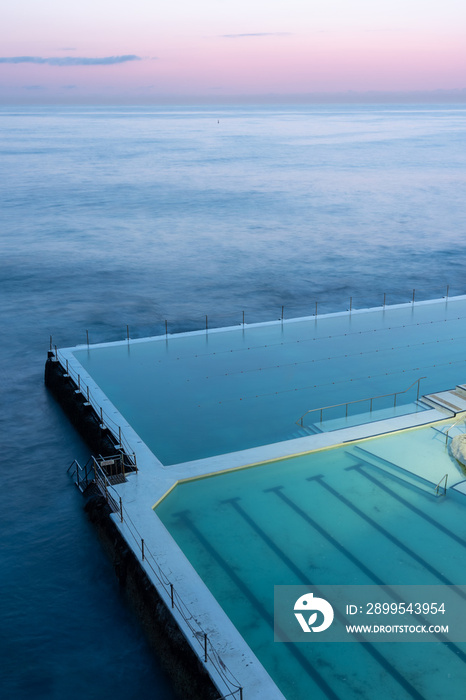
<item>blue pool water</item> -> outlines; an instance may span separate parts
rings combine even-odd
[[[212,325],[239,323],[244,308],[247,322],[277,319],[284,304],[286,317],[308,315],[319,301],[319,312],[347,309],[351,295],[356,308],[380,305],[386,292],[388,304],[411,301],[413,287],[417,298],[441,297],[450,283],[450,295],[463,293],[465,260],[466,110],[462,105],[324,106],[307,107],[155,108],[0,108],[0,319],[3,336],[0,365],[2,455],[0,593],[0,695],[17,700],[52,700],[111,697],[117,699],[173,697],[118,589],[112,572],[82,511],[82,498],[66,478],[66,469],[75,457],[85,463],[90,453],[43,386],[43,367],[50,334],[60,348],[86,341],[103,342],[125,337],[127,323],[132,337],[162,334],[167,318],[170,332],[203,327],[206,313]]]
[[[303,429],[298,425],[300,417],[308,410],[380,396],[373,404],[375,420],[378,410],[393,407],[394,398],[385,396],[395,391],[403,392],[397,398],[397,412],[416,412],[417,380],[422,377],[421,394],[450,389],[466,380],[464,345],[466,334],[466,298],[431,303],[304,319],[216,332],[165,337],[134,344],[128,343],[73,351],[74,355],[125,418],[158,458],[167,465],[235,451],[307,435],[306,427],[320,429],[318,414],[306,418]],[[369,403],[350,405],[350,413],[369,412]],[[326,418],[344,416],[344,409],[326,412]]]
[[[371,700],[409,699],[442,700],[461,697],[466,679],[466,645],[424,644],[278,644],[273,641],[274,585],[436,585],[465,584],[464,557],[466,545],[466,496],[447,492],[447,497],[436,497],[432,473],[408,479],[405,471],[424,446],[440,473],[449,470],[451,485],[466,478],[446,449],[444,436],[430,427],[393,435],[178,485],[156,508],[156,512],[217,599],[273,677],[288,700],[336,698]],[[389,453],[391,465],[379,457]]]

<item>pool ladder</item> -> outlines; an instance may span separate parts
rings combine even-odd
[[[439,495],[439,491],[441,490],[442,486],[442,482],[444,482],[443,487],[443,495],[446,495],[447,488],[448,474],[448,473],[444,475],[435,488],[436,490],[436,495]]]

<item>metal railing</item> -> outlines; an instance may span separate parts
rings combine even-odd
[[[454,422],[448,429],[445,434],[446,436],[445,445],[449,444],[448,443],[449,436],[449,432],[455,427],[462,422],[466,422],[466,414],[464,413],[463,412],[459,419]]]
[[[136,454],[125,437],[120,425],[115,422],[103,409],[93,396],[88,386],[83,380],[80,374],[70,366],[68,359],[64,358],[56,346],[54,348],[55,358],[76,387],[75,391],[81,394],[85,400],[94,410],[102,426],[107,428],[113,434],[114,438],[118,440],[118,444],[125,456],[126,462],[126,466],[130,469],[137,471],[137,467]]]
[[[160,567],[132,520],[115,488],[110,482],[101,465],[103,460],[98,460],[92,457],[95,474],[95,482],[112,511],[119,515],[120,521],[125,524],[140,553],[140,559],[152,572],[166,595],[167,601],[172,609],[177,610],[194,638],[201,648],[199,655],[206,665],[210,663],[215,670],[218,678],[223,682],[226,692],[216,700],[225,700],[230,697],[239,700],[244,700],[243,687],[238,680],[224,662],[210,640],[208,635],[183,601],[173,584]]]
[[[323,413],[324,411],[345,406],[345,417],[348,417],[348,406],[365,402],[370,402],[370,411],[372,414],[373,406],[373,401],[384,398],[394,397],[393,407],[396,407],[397,401],[397,397],[408,392],[411,388],[417,384],[417,395],[416,400],[419,400],[420,386],[420,381],[427,377],[420,377],[415,381],[406,389],[402,391],[394,392],[387,394],[374,396],[339,404],[311,409],[307,411],[295,422],[297,425],[304,426],[304,418],[311,413],[316,412],[320,412],[320,423],[323,423]]]
[[[444,475],[435,488],[436,488],[436,493],[438,496],[441,485],[443,481],[444,483],[443,489],[444,487],[443,495],[445,495],[447,490],[448,473]]]

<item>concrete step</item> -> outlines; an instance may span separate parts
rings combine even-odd
[[[427,395],[422,397],[422,401],[448,415],[455,415],[460,412],[466,411],[466,396],[462,396],[457,390],[450,390]]]
[[[353,458],[357,455],[358,459],[367,466],[377,469],[405,484],[422,491],[432,496],[443,495],[443,491],[437,495],[436,491],[436,484],[420,476],[408,471],[400,466],[374,454],[367,450],[358,446],[354,446]]]

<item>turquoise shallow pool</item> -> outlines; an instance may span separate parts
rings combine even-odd
[[[74,351],[74,355],[163,464],[172,464],[277,442],[306,434],[296,423],[306,410],[404,390],[422,375],[421,394],[453,388],[465,380],[466,298],[317,318],[198,334],[187,334],[139,342],[116,344]],[[415,385],[409,392],[398,397],[398,413],[422,409],[414,405],[417,390]],[[392,397],[374,402],[374,410],[387,409],[394,404]],[[350,407],[350,411],[368,412],[368,403]],[[326,414],[326,418],[342,416],[342,410]]]
[[[449,471],[451,485],[466,478],[445,448],[445,438],[434,428],[429,427],[194,481],[178,485],[156,508],[156,512],[212,592],[289,700],[336,698],[343,700],[406,699],[442,700],[462,697],[466,680],[466,645],[396,643],[386,644],[282,644],[273,642],[273,585],[425,584],[465,585],[466,497],[450,490],[445,497],[435,497],[435,475]],[[432,455],[425,471],[413,476],[406,473],[421,448]]]

